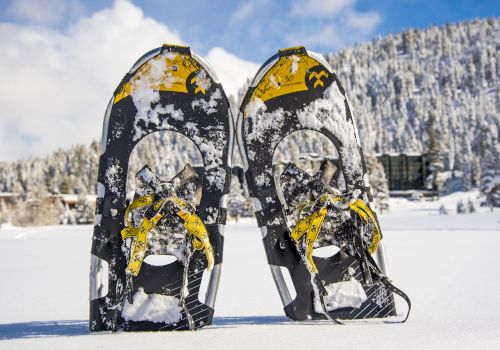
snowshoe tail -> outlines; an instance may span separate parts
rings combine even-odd
[[[212,322],[216,293],[219,281],[223,249],[223,234],[226,216],[226,201],[231,175],[231,158],[233,143],[233,123],[228,101],[221,85],[210,66],[188,47],[165,45],[146,54],[137,61],[118,86],[105,113],[98,178],[98,192],[96,216],[91,253],[90,331],[123,330],[147,331],[196,329]],[[160,131],[174,131],[187,137],[199,148],[204,166],[198,170],[188,165],[170,182],[159,178],[147,166],[139,172],[136,179],[136,193],[133,200],[127,199],[127,177],[131,152],[140,140],[148,135]],[[155,266],[143,261],[154,249],[177,256],[177,260],[162,266]],[[180,247],[175,253],[167,249],[162,242],[169,239],[172,229],[180,241]],[[202,281],[208,284],[206,295],[199,295]],[[153,247],[153,240],[159,245]]]
[[[351,108],[341,85],[332,69],[322,57],[300,46],[281,50],[264,64],[254,78],[241,105],[237,125],[237,138],[244,165],[246,178],[269,264],[287,316],[295,320],[326,319],[337,320],[373,318],[382,318],[396,315],[393,293],[401,294],[397,288],[390,288],[382,263],[381,233],[376,216],[371,209],[371,192],[364,160]],[[317,174],[311,174],[290,163],[280,176],[274,172],[273,156],[280,142],[286,137],[300,130],[310,130],[323,134],[334,144],[340,159],[324,160]],[[313,249],[337,245],[338,252],[328,257],[313,256]],[[339,176],[343,177],[344,188],[339,188]],[[370,254],[377,256],[378,265]]]

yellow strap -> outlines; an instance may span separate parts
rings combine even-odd
[[[131,210],[147,206],[153,204],[156,195],[152,194],[137,198],[129,206],[126,211],[126,226],[121,232],[122,239],[131,238],[136,238],[129,263],[126,270],[134,276],[138,276],[145,254],[147,243],[147,233],[153,229],[164,215],[158,213],[150,220],[144,218],[140,228],[133,227],[129,219],[129,215]],[[203,249],[207,258],[209,271],[213,268],[214,262],[214,258],[213,249],[210,243],[207,230],[202,221],[196,214],[192,214],[184,210],[189,205],[184,201],[177,198],[169,198],[173,201],[182,209],[176,213],[184,222],[184,225],[190,235],[193,236],[193,245],[194,249],[199,250]],[[165,198],[155,203],[154,209],[159,210],[165,201]]]
[[[212,246],[210,242],[208,233],[204,224],[202,220],[195,213],[191,213],[185,209],[189,206],[186,202],[181,200],[178,198],[172,198],[179,206],[182,209],[176,213],[184,222],[184,225],[189,234],[193,236],[193,248],[196,250],[203,250],[207,258],[208,265],[206,270],[211,271],[214,265],[214,255]]]
[[[196,214],[192,213],[182,210],[181,210],[176,214],[184,220],[184,225],[187,230],[189,234],[193,236],[193,246],[195,250],[199,250],[203,249],[208,261],[208,271],[211,271],[214,265],[214,258],[213,249],[209,239],[208,233],[205,226],[200,218]]]
[[[121,231],[122,238],[127,237],[131,237],[132,233],[136,237],[132,251],[131,257],[129,263],[127,267],[127,271],[134,276],[137,276],[140,270],[145,254],[147,243],[147,236],[148,232],[152,230],[156,225],[163,215],[157,213],[151,220],[144,218],[143,222],[140,228],[138,228],[131,230],[126,228]]]
[[[315,273],[319,273],[312,257],[315,242],[318,236],[322,224],[327,212],[326,206],[321,209],[320,211],[314,212],[302,220],[295,226],[290,234],[291,237],[297,244],[304,234],[306,234],[306,251],[305,253],[308,270]],[[372,222],[373,228],[373,238],[368,250],[372,255],[376,250],[381,238],[381,234],[377,219],[371,209],[360,199],[356,199],[353,203],[349,203],[349,207],[360,216],[361,219],[367,224]],[[320,202],[325,202],[328,197],[335,202],[345,202],[346,198],[338,196],[325,195],[320,198]]]
[[[143,207],[150,205],[154,202],[155,195],[154,194],[150,194],[150,195],[141,196],[136,199],[128,206],[126,210],[125,215],[126,226],[132,226],[132,225],[129,218],[131,210],[137,209]]]
[[[354,202],[349,205],[351,209],[357,213],[367,225],[370,221],[373,226],[373,238],[368,250],[372,255],[375,252],[381,239],[381,231],[377,220],[374,214],[370,208],[360,199],[356,199]]]
[[[294,241],[298,243],[301,237],[306,233],[306,250],[305,254],[307,263],[307,267],[311,272],[318,273],[317,268],[312,257],[315,242],[317,238],[323,221],[325,217],[327,212],[327,208],[322,208],[319,212],[315,212],[299,222],[292,231],[291,236]]]
[[[381,231],[377,220],[373,212],[365,202],[360,199],[357,199],[350,203],[349,204],[350,209],[357,213],[366,224],[371,223],[373,227],[373,238],[371,243],[368,249],[371,254],[375,252],[381,239]],[[323,203],[328,196],[335,202],[340,202],[345,203],[348,198],[337,196],[325,195],[320,199]]]
[[[308,231],[311,224],[312,218],[312,214],[300,221],[299,222],[293,229],[290,235],[292,239],[296,242],[298,242],[301,237]]]

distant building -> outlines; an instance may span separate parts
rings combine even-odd
[[[386,154],[378,155],[377,159],[382,163],[388,183],[389,189],[391,191],[420,190],[426,190],[425,181],[429,174],[429,157],[425,154],[413,154]]]

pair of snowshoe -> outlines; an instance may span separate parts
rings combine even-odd
[[[212,323],[217,289],[221,271],[227,201],[231,176],[231,161],[235,137],[230,107],[221,85],[210,66],[187,47],[166,45],[146,54],[135,64],[116,89],[105,114],[98,178],[98,194],[91,257],[90,331],[123,330],[193,330]],[[340,84],[332,70],[322,57],[299,47],[282,50],[266,62],[256,75],[241,105],[236,132],[248,187],[269,264],[287,316],[295,320],[345,320],[396,316],[394,293],[400,295],[410,304],[407,296],[391,284],[386,276],[381,232],[376,216],[371,207],[371,196],[363,157],[350,107]],[[158,131],[173,131],[188,137],[201,153],[203,167],[193,168],[189,163],[170,181],[161,180],[147,165],[137,173],[134,197],[127,200],[127,177],[131,152],[141,139]],[[277,179],[273,171],[273,155],[280,141],[299,130],[313,130],[326,136],[336,147],[340,158],[336,161],[325,160],[313,176],[291,162]],[[338,246],[338,252],[328,257],[316,257],[313,250],[327,246]],[[174,261],[165,264],[153,264],[147,259],[153,256],[172,256]],[[200,294],[201,284],[207,285],[205,295]]]

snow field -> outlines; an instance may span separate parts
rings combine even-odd
[[[463,215],[432,215],[435,203],[398,201],[397,210],[392,199],[393,214],[381,217],[390,275],[396,285],[405,291],[412,299],[413,309],[407,324],[396,323],[392,320],[363,321],[341,326],[333,325],[328,322],[294,322],[286,319],[265,258],[260,233],[254,221],[230,222],[226,230],[223,271],[217,300],[214,325],[195,332],[87,334],[89,253],[92,233],[92,226],[60,226],[29,228],[5,228],[0,230],[0,271],[4,281],[0,290],[0,349],[66,349],[117,348],[180,349],[211,348],[224,349],[287,348],[316,349],[325,347],[387,349],[500,349],[500,280],[498,270],[500,263],[500,211]],[[397,299],[400,315],[406,306]]]

